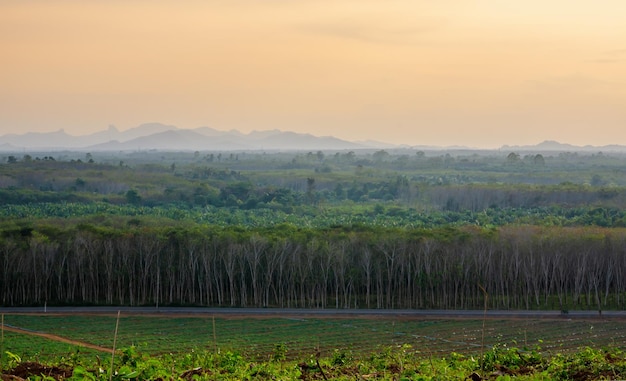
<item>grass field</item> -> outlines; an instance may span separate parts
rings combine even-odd
[[[408,344],[426,356],[445,356],[452,352],[468,354],[479,353],[482,347],[484,322],[484,344],[488,348],[494,345],[522,347],[541,347],[543,351],[573,351],[586,346],[597,348],[610,346],[626,349],[626,320],[511,319],[456,319],[415,320],[400,318],[308,318],[296,317],[250,318],[160,316],[124,316],[120,317],[116,348],[135,346],[141,352],[155,355],[167,353],[177,354],[198,350],[236,351],[249,358],[266,359],[272,356],[278,345],[283,345],[290,359],[306,358],[318,351],[327,356],[338,350],[355,355],[365,355],[389,346]],[[4,315],[4,323],[8,326],[57,335],[65,338],[112,349],[117,316],[93,315]],[[96,357],[96,351],[25,334],[4,332],[3,349],[26,358],[71,358],[78,350],[83,356]]]

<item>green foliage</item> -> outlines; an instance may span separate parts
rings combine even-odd
[[[540,368],[545,366],[546,360],[541,352],[541,347],[520,349],[516,347],[509,347],[505,345],[494,345],[491,349],[484,354],[482,360],[478,365],[478,369],[491,372],[504,368],[515,371],[522,369],[535,368]]]
[[[10,368],[13,367],[22,362],[22,360],[20,356],[9,351],[5,351],[8,361],[7,365],[9,369]]]
[[[308,227],[322,228],[332,226],[347,226],[368,225],[374,227],[399,227],[408,228],[450,226],[466,226],[470,225],[488,227],[512,225],[563,226],[597,226],[613,228],[626,227],[626,209],[596,208],[589,207],[570,209],[552,208],[512,209],[488,209],[480,212],[460,211],[446,211],[425,213],[412,209],[403,209],[394,205],[386,207],[380,203],[369,208],[353,205],[340,205],[321,211],[312,207],[285,208],[261,201],[248,201],[239,208],[239,201],[232,198],[233,208],[201,207],[182,207],[177,204],[151,207],[131,204],[119,205],[99,202],[91,203],[42,203],[18,205],[6,205],[0,211],[0,217],[14,221],[55,218],[87,220],[105,215],[109,216],[132,217],[142,216],[149,220],[164,218],[170,219],[169,224],[179,221],[220,226],[271,227],[285,223]],[[141,197],[130,196],[136,202],[140,202]],[[261,203],[265,206],[262,208],[254,208]]]
[[[286,344],[282,343],[278,344],[276,344],[274,350],[272,357],[273,361],[284,361],[286,358],[287,352],[287,348]]]
[[[77,366],[73,368],[73,370],[72,377],[68,380],[85,380],[94,381],[98,379],[98,375],[93,372],[91,372],[84,367],[80,366]]]
[[[219,354],[217,362],[218,366],[228,373],[236,373],[239,368],[244,364],[244,359],[242,355],[236,352],[227,351]]]
[[[141,197],[137,191],[133,189],[127,191],[125,195],[126,199],[126,201],[130,204],[140,204],[141,200]]]
[[[353,355],[348,351],[336,349],[333,352],[331,360],[330,358],[330,363],[334,366],[341,366],[345,365],[349,362],[354,360]]]
[[[349,359],[339,362],[324,358],[316,360],[310,358],[294,360],[251,362],[231,352],[215,354],[205,352],[197,353],[191,361],[169,355],[155,356],[141,355],[135,365],[116,364],[113,375],[99,366],[75,366],[70,380],[153,380],[160,379],[231,380],[304,379],[347,380],[354,379],[401,380],[460,380],[464,379],[523,380],[576,380],[621,379],[626,375],[626,359],[621,351],[612,349],[604,351],[583,348],[577,352],[566,355],[559,353],[543,357],[540,363],[509,363],[516,362],[508,351],[498,353],[494,359],[501,361],[488,370],[476,369],[476,362],[471,358],[453,355],[449,359],[437,357],[421,358],[406,354],[406,348],[385,349],[380,353],[375,353],[369,358]],[[47,380],[55,379],[44,374],[32,374],[29,379]],[[16,367],[21,363],[15,362]]]

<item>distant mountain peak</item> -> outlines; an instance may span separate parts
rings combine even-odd
[[[537,151],[561,151],[584,152],[605,151],[626,152],[626,146],[615,145],[599,146],[594,146],[590,145],[580,146],[564,143],[553,140],[546,140],[535,145],[511,146],[505,145],[500,148],[502,150]]]
[[[555,140],[545,140],[537,145],[560,145],[561,143]]]
[[[46,133],[28,133],[20,135],[15,134],[0,136],[0,151],[10,151],[22,149],[70,149],[96,151],[126,151],[152,149],[162,150],[191,151],[269,150],[276,151],[321,150],[363,149],[362,145],[328,136],[320,137],[311,134],[277,130],[257,131],[247,134],[243,134],[236,130],[222,131],[206,126],[193,129],[180,129],[176,126],[153,122],[142,124],[124,131],[120,131],[113,125],[109,125],[107,129],[87,135],[79,136],[68,135],[62,130]]]

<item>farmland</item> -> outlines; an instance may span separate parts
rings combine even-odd
[[[305,357],[318,349],[327,354],[337,350],[364,355],[388,346],[410,345],[428,355],[443,356],[452,352],[471,354],[478,354],[482,348],[483,319],[421,319],[373,317],[343,317],[339,318],[290,316],[281,317],[145,316],[139,315],[121,316],[117,340],[118,348],[134,346],[143,352],[155,355],[170,353],[182,354],[195,350],[212,350],[216,348],[237,351],[249,358],[260,360],[270,357],[278,343],[286,346],[288,358],[295,359]],[[564,319],[488,319],[485,323],[485,347],[500,345],[530,347],[541,346],[545,351],[570,352],[584,346],[597,347],[612,346],[626,350],[626,321],[606,319]],[[93,344],[112,349],[116,316],[82,315],[78,316],[34,315],[5,315],[5,325],[31,331],[48,333],[80,342]],[[20,337],[13,335],[6,349],[30,356],[54,358],[66,352],[57,352],[62,345],[50,348],[43,342],[32,342],[29,349],[19,343],[34,340],[27,335]]]
[[[108,367],[107,353],[33,336],[32,332],[52,334],[82,343],[94,344],[105,349],[115,346],[121,351],[115,366],[123,372],[136,372],[134,377],[146,376],[160,366],[171,366],[170,370],[183,373],[189,368],[200,364],[208,369],[222,369],[220,379],[237,379],[246,374],[253,379],[259,370],[283,377],[321,377],[318,366],[330,373],[329,379],[345,377],[345,372],[383,379],[395,379],[399,373],[409,376],[443,373],[441,379],[458,379],[459,375],[481,372],[481,355],[488,359],[487,373],[505,369],[511,375],[542,373],[562,362],[561,376],[578,373],[575,362],[603,356],[620,356],[625,347],[626,321],[611,319],[411,319],[399,317],[333,317],[279,316],[275,317],[233,316],[120,315],[68,315],[8,314],[4,316],[6,327],[19,327],[31,333],[4,332],[4,364],[17,364],[10,356],[18,353],[23,364],[56,364],[75,369],[97,363],[101,367]],[[595,371],[587,361],[587,377],[592,377],[603,365]],[[620,368],[612,366],[612,374],[616,375]],[[608,348],[604,355],[599,348]]]

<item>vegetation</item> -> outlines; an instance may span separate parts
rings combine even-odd
[[[431,152],[391,151],[280,153],[240,152],[199,153],[136,152],[123,154],[29,153],[22,156],[8,155],[0,166],[0,305],[86,304],[121,305],[188,305],[341,308],[484,308],[483,287],[488,294],[488,308],[515,309],[595,309],[624,309],[626,292],[624,242],[626,238],[626,156],[615,154],[546,153],[532,154],[469,151]]]
[[[448,356],[439,358],[430,357],[409,345],[386,348],[368,357],[352,357],[349,353],[337,352],[327,358],[312,354],[299,360],[285,360],[281,358],[282,349],[277,345],[275,357],[260,361],[250,361],[237,352],[193,352],[179,356],[170,355],[152,356],[139,352],[133,347],[122,349],[113,369],[103,364],[85,362],[75,357],[69,362],[65,359],[59,364],[45,365],[24,361],[18,356],[12,354],[7,374],[27,377],[33,380],[50,379],[87,380],[152,380],[167,379],[190,380],[265,380],[269,379],[292,380],[344,380],[365,379],[388,380],[512,380],[591,380],[623,378],[626,374],[626,353],[615,349],[596,350],[585,347],[575,354],[547,356],[538,348],[492,348],[479,358],[452,353]]]
[[[59,224],[5,229],[0,260],[2,271],[0,296],[4,305],[83,304],[133,305],[209,305],[218,306],[352,308],[482,308],[485,298],[477,285],[482,285],[490,292],[489,308],[512,309],[623,309],[624,303],[626,258],[623,254],[626,229],[510,226],[497,229],[472,227],[423,229],[369,227],[301,228],[286,224],[266,228],[216,227],[152,227],[130,220],[122,229],[81,224],[63,227]]]
[[[263,319],[194,317],[123,316],[118,320],[113,316],[6,315],[6,326],[18,326],[37,332],[62,333],[67,338],[111,348],[115,340],[120,346],[111,363],[111,353],[93,351],[80,346],[62,344],[21,333],[6,332],[3,343],[5,351],[0,358],[2,373],[33,379],[117,379],[154,380],[159,379],[256,380],[276,379],[341,380],[366,379],[389,380],[461,380],[465,379],[576,380],[619,379],[626,375],[626,358],[622,339],[624,322],[597,319],[592,321],[547,320],[489,321],[471,320],[344,319],[274,318]]]
[[[248,316],[228,317],[203,314],[184,316],[161,314],[132,316],[121,314],[116,342],[118,347],[136,347],[139,351],[151,355],[173,354],[180,355],[195,351],[210,349],[236,351],[248,359],[259,361],[272,357],[278,344],[286,346],[285,358],[293,360],[305,357],[317,349],[327,356],[337,351],[349,352],[360,357],[377,352],[383,347],[395,347],[408,344],[435,357],[446,356],[452,352],[470,356],[480,355],[482,348],[505,347],[533,347],[540,345],[545,353],[572,353],[583,347],[601,348],[610,347],[624,349],[625,321],[617,319],[565,319],[561,318],[529,319],[488,319],[483,329],[483,320],[474,318],[438,319],[429,318],[387,317],[364,317]],[[9,327],[18,327],[27,331],[19,333],[5,332],[13,336],[5,342],[5,350],[28,357],[51,361],[76,351],[76,346],[37,338],[26,334],[31,332],[48,333],[81,343],[94,344],[103,349],[112,348],[114,339],[113,330],[116,324],[115,316],[94,315],[76,316],[47,314],[43,315],[5,315],[5,324]],[[95,355],[104,355],[84,346],[80,350],[80,356],[95,360]]]

